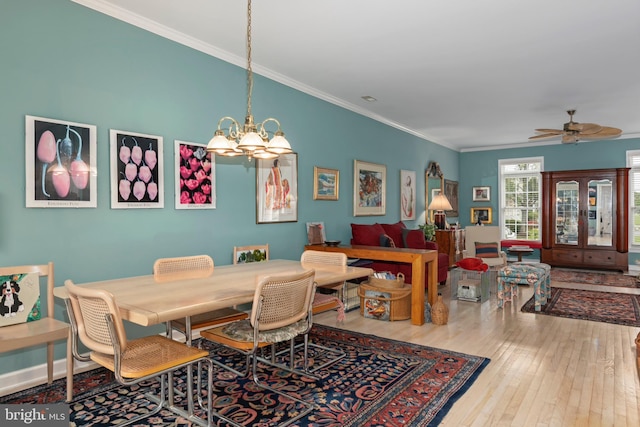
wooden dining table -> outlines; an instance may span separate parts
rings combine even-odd
[[[219,266],[215,267],[212,275],[206,278],[188,279],[158,283],[154,281],[153,275],[147,275],[76,284],[82,286],[107,290],[113,294],[118,305],[123,319],[144,326],[154,325],[211,311],[240,304],[252,302],[256,285],[263,277],[299,273],[311,269],[315,270],[315,281],[319,287],[357,278],[369,276],[373,271],[369,268],[306,263],[290,260],[269,260],[271,261]],[[65,299],[68,297],[65,287],[56,287],[53,294],[57,297]]]

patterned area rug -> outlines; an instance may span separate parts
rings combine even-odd
[[[623,287],[638,288],[640,284],[637,281],[635,276],[626,275],[619,272],[599,272],[555,267],[551,269],[551,280],[561,282],[571,282],[585,284],[603,285]]]
[[[523,306],[521,311],[529,313],[542,314],[577,319],[587,320],[631,326],[640,326],[640,295],[636,295],[561,288],[551,287],[551,298],[539,313],[534,311],[534,298],[529,299]]]
[[[366,335],[315,324],[310,335],[312,342],[342,349],[348,354],[344,359],[318,371],[319,381],[266,367],[260,367],[262,379],[269,384],[284,388],[307,401],[314,401],[319,408],[294,425],[331,427],[346,426],[437,426],[454,403],[470,386],[488,363],[490,359]],[[107,371],[99,369],[75,376],[75,398],[71,405],[71,420],[78,426],[95,426],[114,425],[132,414],[146,412],[151,403],[143,394],[158,387],[157,382],[151,381],[130,387],[120,386]],[[214,404],[218,410],[242,425],[266,427],[284,421],[296,412],[295,404],[265,390],[256,390],[255,384],[221,369],[214,372]],[[64,380],[60,379],[51,386],[45,385],[0,398],[0,403],[49,403],[64,402]],[[187,421],[164,409],[159,415],[145,421],[150,425],[189,425]],[[203,340],[215,357],[240,367],[245,359]],[[323,355],[315,354],[311,362],[321,364]]]

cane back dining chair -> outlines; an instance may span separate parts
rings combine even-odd
[[[198,255],[192,256],[166,258],[160,258],[154,262],[153,273],[155,282],[160,283],[207,277],[212,276],[214,269],[214,261],[209,255]],[[228,307],[200,314],[182,319],[178,319],[168,322],[167,327],[167,333],[170,337],[173,328],[185,335],[187,344],[191,344],[194,330],[205,328],[247,318],[248,316],[245,312]]]
[[[233,264],[268,261],[269,259],[269,247],[268,243],[263,245],[235,246],[233,256]]]
[[[196,423],[204,425],[212,425],[212,415],[228,421],[225,417],[213,410],[211,389],[213,378],[213,365],[207,351],[181,343],[160,335],[153,335],[128,341],[119,308],[113,295],[106,290],[77,286],[70,280],[65,280],[65,287],[69,296],[68,303],[69,315],[74,331],[84,345],[90,349],[89,359],[113,372],[116,379],[121,384],[129,386],[150,378],[158,377],[160,382],[160,396],[149,396],[149,400],[156,401],[157,405],[151,412],[139,415],[118,425],[127,425],[138,422],[157,413],[163,408],[168,409]],[[187,411],[180,409],[173,403],[173,373],[182,368],[187,368],[186,392]],[[201,379],[199,374],[197,378],[198,402],[206,414],[206,421],[195,415],[193,393],[193,365],[197,365],[200,374],[203,366],[208,370],[206,404],[201,395]]]
[[[70,324],[54,318],[54,297],[53,292],[55,285],[53,261],[47,264],[5,267],[0,267],[0,277],[3,287],[10,286],[25,275],[34,274],[38,276],[38,287],[42,278],[46,279],[46,315],[42,315],[40,319],[23,323],[14,324],[0,327],[0,333],[1,353],[43,344],[47,345],[47,381],[50,385],[53,380],[54,341],[67,340],[66,371],[67,402],[72,399],[73,391],[73,358],[71,346],[72,342]],[[27,310],[31,308],[23,308]]]
[[[309,270],[302,273],[263,277],[258,283],[255,291],[250,318],[234,322],[227,325],[201,331],[201,337],[237,351],[246,356],[246,371],[242,372],[214,358],[214,363],[241,376],[250,375],[256,385],[292,400],[303,408],[297,415],[285,424],[289,424],[311,412],[316,406],[260,381],[257,370],[258,359],[264,363],[302,375],[310,376],[307,371],[296,369],[294,359],[294,338],[300,335],[305,336],[305,343],[312,324],[312,312],[311,304],[315,290],[315,270]],[[275,343],[290,341],[289,366],[275,362]],[[270,358],[263,358],[258,355],[258,350],[266,347],[271,347]],[[304,367],[308,366],[306,347],[303,362]]]

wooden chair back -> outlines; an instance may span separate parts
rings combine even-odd
[[[190,279],[206,277],[210,276],[213,272],[214,268],[214,261],[209,255],[198,255],[196,256],[191,256],[168,258],[160,258],[154,262],[153,269],[154,280],[159,283],[184,279]]]

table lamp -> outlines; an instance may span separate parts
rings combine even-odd
[[[446,219],[445,210],[452,210],[452,206],[444,194],[437,194],[433,199],[428,208],[430,210],[435,210],[434,219],[434,223],[438,229],[445,229]]]

